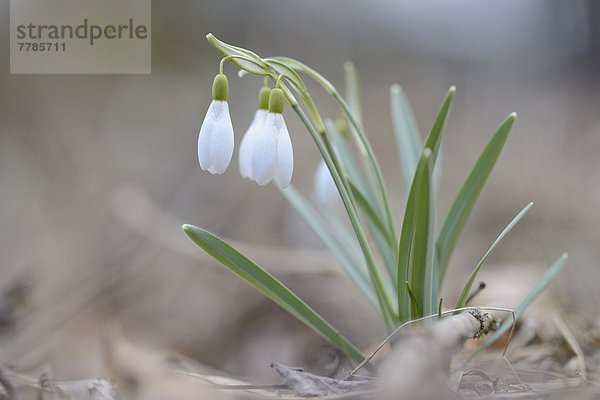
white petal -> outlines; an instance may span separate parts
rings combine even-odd
[[[244,178],[249,178],[252,176],[251,161],[252,151],[251,146],[252,125],[251,125],[241,141],[238,153],[240,175]]]
[[[335,205],[340,199],[335,183],[325,162],[322,159],[315,174],[314,190],[318,201],[327,205]]]
[[[267,113],[267,110],[262,109],[258,109],[255,114],[252,122],[243,137],[240,146],[238,154],[239,154],[239,167],[241,176],[245,178],[253,179],[252,168],[252,157],[255,139],[258,132],[263,129]]]
[[[200,129],[198,141],[198,158],[202,170],[208,170],[211,165],[211,140],[215,119],[215,105],[213,100],[209,107]]]
[[[213,101],[214,106],[213,109],[215,115],[215,119],[212,127],[210,147],[210,164],[208,171],[214,174],[221,174],[225,172],[232,158],[234,147],[234,137],[233,128],[228,108],[228,103],[225,101]]]
[[[279,126],[277,141],[277,168],[275,180],[279,185],[280,187],[285,188],[290,184],[293,172],[293,150],[291,141],[288,130],[282,115],[280,114],[275,114],[275,119],[280,120],[280,124],[276,122],[276,126]]]
[[[270,182],[275,175],[277,163],[277,130],[274,119],[274,114],[269,113],[266,118],[264,128],[257,132],[253,145],[252,164],[252,171],[253,179],[260,185],[264,185]]]

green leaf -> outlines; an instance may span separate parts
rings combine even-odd
[[[349,179],[349,184],[355,201],[363,211],[367,217],[368,227],[378,251],[382,258],[391,277],[396,281],[396,277],[397,267],[396,269],[395,241],[383,223],[381,217],[372,206],[370,202],[360,190]]]
[[[460,295],[455,308],[460,308],[465,307],[468,298],[473,284],[480,270],[483,266],[491,253],[502,240],[526,214],[533,205],[533,203],[531,202],[521,210],[504,229],[492,244],[485,254],[483,256],[475,268],[470,275]]]
[[[350,109],[355,116],[359,123],[362,124],[362,116],[361,95],[360,84],[357,71],[353,63],[349,61],[344,63],[346,96],[345,97]]]
[[[313,209],[319,214],[323,221],[322,222],[330,228],[331,234],[337,239],[344,250],[354,259],[356,264],[361,271],[365,271],[364,258],[356,238],[349,229],[329,207],[322,210]],[[386,265],[392,265],[395,269],[396,263],[396,258],[395,249],[390,248],[384,238],[380,235],[378,231],[371,231],[373,239],[379,249],[384,249],[381,255]],[[395,280],[384,279],[383,283],[389,293],[396,293]],[[376,300],[375,295],[369,294],[368,298],[374,308],[380,313]]]
[[[371,213],[371,218],[379,221],[374,223],[380,225],[376,230],[373,223],[368,224],[370,231],[377,248],[383,259],[389,272],[394,278],[394,282],[390,282],[395,286],[396,264],[396,243],[391,244],[389,234],[387,227],[383,228],[384,215],[382,209],[372,206],[378,202],[374,197],[373,189],[369,185],[362,171],[359,166],[354,154],[350,148],[348,141],[331,120],[327,119],[325,122],[326,127],[343,168],[355,197],[361,197],[361,199],[354,198],[360,207],[366,212],[364,207],[368,208],[368,213]],[[330,224],[334,222],[330,218],[334,213],[327,213],[323,216]],[[336,232],[337,237],[340,232],[340,227],[331,230]],[[379,233],[382,228],[384,233]],[[353,245],[357,246],[354,240]]]
[[[408,293],[406,293],[404,282],[409,279],[412,289],[420,302],[424,307],[421,311],[436,307],[430,304],[431,301],[435,302],[439,287],[438,283],[439,279],[437,268],[433,268],[434,254],[431,255],[431,271],[417,271],[417,277],[427,272],[427,290],[422,286],[418,289],[409,278],[414,262],[413,245],[415,233],[417,214],[416,209],[422,206],[416,195],[418,181],[424,179],[421,172],[421,178],[417,179],[419,167],[423,162],[425,153],[429,152],[427,182],[431,190],[431,172],[435,168],[435,164],[440,149],[443,133],[453,100],[456,89],[452,86],[448,90],[429,134],[412,182],[409,193],[404,215],[398,250],[397,279],[399,315],[401,320],[407,320],[410,311]],[[427,242],[431,241],[430,233],[432,233],[434,224],[433,217],[433,204],[435,204],[435,191],[429,190],[427,194],[428,217]],[[426,254],[433,253],[430,245],[426,245]],[[427,293],[427,303],[425,299],[418,297]],[[423,275],[423,285],[425,281],[425,275]],[[422,237],[417,241],[421,243]]]
[[[350,187],[353,195],[356,202],[365,213],[369,222],[371,223],[373,227],[379,231],[390,245],[392,244],[390,234],[387,230],[379,215],[372,206],[367,198],[353,182],[349,180]]]
[[[360,85],[356,69],[353,63],[349,61],[344,63],[346,96],[345,95],[346,101],[351,111],[360,125],[363,124],[362,114]],[[364,156],[367,154],[366,148],[360,139],[353,125],[351,128],[360,154]]]
[[[347,173],[348,179],[354,183],[369,200],[371,204],[376,202],[373,191],[359,165],[346,137],[340,131],[330,119],[325,120],[325,125],[330,136],[331,136],[334,147],[338,155],[345,172]]]
[[[408,201],[402,228],[399,250],[397,284],[399,289],[405,286],[407,280],[419,306],[417,315],[410,316],[416,318],[423,316],[425,310],[429,310],[429,297],[431,296],[429,271],[431,258],[429,246],[431,225],[431,173],[432,153],[429,148],[425,148],[416,170]],[[408,307],[406,303],[406,294],[399,293],[399,308],[406,312]],[[401,314],[401,318],[407,318],[407,315]]]
[[[396,244],[391,245],[389,239],[383,237],[381,233],[373,228],[369,225],[370,232],[380,254],[387,269],[389,276],[393,279],[386,279],[384,283],[389,283],[388,288],[393,288],[392,293],[397,293],[396,285],[397,279],[396,275],[397,273],[397,263]]]
[[[402,225],[399,243],[397,272],[396,274],[398,293],[398,311],[400,321],[406,321],[411,317],[410,300],[406,288],[408,284],[408,273],[410,265],[410,258],[411,244],[414,236],[415,216],[415,211],[416,205],[415,198],[414,181],[413,181],[407,202]]]
[[[378,198],[381,202],[386,215],[386,220],[388,224],[388,229],[395,238],[396,236],[394,220],[389,202],[389,197],[382,174],[375,155],[367,139],[361,124],[358,121],[345,100],[331,83],[315,70],[298,61],[288,57],[274,57],[265,60],[270,60],[274,59],[286,64],[291,68],[306,74],[314,80],[320,85],[337,101],[348,118],[353,128],[352,132],[355,133],[356,142],[360,151],[365,151],[363,159],[370,167],[367,171],[368,176],[378,188]],[[372,270],[371,265],[368,270]],[[373,264],[369,261],[368,265]]]
[[[392,239],[388,229],[382,224],[385,219],[382,209],[372,205],[377,204],[374,192],[375,190],[367,181],[362,171],[359,167],[355,157],[348,144],[347,140],[333,123],[331,120],[326,120],[325,124],[330,135],[339,159],[346,174],[356,202],[367,215],[370,214],[368,227],[374,242],[388,270],[389,274],[393,277],[394,281],[389,283],[395,291],[396,273],[397,269],[396,265],[397,261],[395,239]]]
[[[436,247],[440,281],[440,286],[443,281],[450,258],[462,231],[485,184],[505,144],[517,115],[513,113],[503,122],[482,153],[459,192],[448,214],[438,237]]]
[[[308,326],[346,354],[354,362],[361,362],[365,358],[360,351],[331,325],[295,294],[265,270],[240,253],[221,239],[207,231],[197,227],[185,224],[182,229],[193,242],[243,280],[248,283]]]
[[[382,278],[369,244],[365,230],[361,222],[351,195],[345,176],[340,175],[342,168],[337,158],[328,135],[320,135],[314,127],[302,109],[296,104],[291,107],[297,114],[305,125],[318,148],[331,173],[343,203],[365,259],[365,261],[373,287],[377,296],[386,327],[391,330],[397,318],[391,300],[383,282]]]
[[[363,293],[375,308],[378,309],[377,299],[365,270],[364,265],[357,261],[355,256],[348,252],[358,246],[355,240],[352,243],[353,247],[345,247],[335,235],[308,201],[291,185],[284,189],[280,189],[281,193],[308,224],[315,233],[319,237],[340,263],[350,278]],[[362,257],[361,253],[357,254]]]
[[[405,94],[400,85],[392,85],[390,92],[390,101],[394,135],[396,142],[400,162],[404,180],[405,192],[408,193],[410,188],[423,146],[412,108]]]
[[[526,309],[550,284],[565,267],[568,256],[565,252],[551,265],[526,296],[514,311],[515,319],[519,319],[523,314]],[[487,348],[490,346],[512,327],[513,321],[511,317],[508,317],[487,341],[480,350]]]
[[[444,99],[430,132],[425,142],[425,147],[431,149],[432,153],[432,168],[435,167],[437,159],[440,149],[442,136],[445,129],[455,94],[456,90],[455,86],[451,86],[448,91]]]

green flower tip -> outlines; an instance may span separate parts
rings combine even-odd
[[[269,108],[269,101],[270,97],[271,89],[267,87],[262,87],[259,93],[258,103],[258,107],[259,109],[268,110]]]
[[[452,94],[454,94],[456,91],[456,86],[452,85],[449,89],[448,92]]]
[[[227,101],[228,97],[228,82],[227,77],[223,74],[219,74],[215,76],[213,83],[212,94],[213,100],[222,101]]]
[[[282,114],[284,109],[284,103],[285,99],[283,91],[278,88],[271,90],[269,101],[269,109],[268,107],[270,113],[278,114]]]
[[[355,68],[354,63],[350,61],[345,61],[343,65],[344,66],[344,70],[348,72],[351,71],[353,71]]]
[[[186,234],[191,231],[192,225],[187,224],[183,224],[182,227],[182,229]]]
[[[509,114],[509,118],[513,120],[513,121],[516,120],[517,116],[518,116],[516,112],[511,112],[513,113]]]

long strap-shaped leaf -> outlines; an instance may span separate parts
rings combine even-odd
[[[516,118],[516,114],[513,113],[503,122],[482,153],[462,187],[455,200],[446,218],[437,240],[437,258],[439,273],[440,285],[442,284],[449,261],[458,239],[487,180],[503,148]]]
[[[376,246],[384,261],[390,275],[394,277],[394,287],[396,283],[397,262],[396,251],[396,244],[385,223],[385,212],[377,206],[376,194],[377,190],[368,182],[358,164],[352,151],[349,147],[347,141],[331,120],[325,120],[325,124],[330,135],[336,152],[347,176],[354,199],[359,207],[364,211],[368,218],[368,226]]]
[[[404,218],[401,235],[400,245],[398,277],[397,285],[399,292],[399,307],[401,320],[406,320],[410,318],[418,318],[423,315],[426,272],[428,257],[428,243],[430,223],[431,200],[430,196],[431,178],[431,163],[432,151],[427,147],[423,152],[415,173]],[[412,290],[412,297],[406,290],[407,286]],[[419,305],[415,308],[415,301]],[[415,315],[413,310],[418,311]]]
[[[405,281],[409,279],[409,273],[411,266],[411,250],[415,232],[415,227],[416,209],[419,204],[415,196],[416,187],[415,183],[417,172],[412,181],[404,214],[398,250],[397,281],[399,314],[401,322],[409,319],[410,309],[410,299],[406,290],[406,286]],[[426,140],[426,146],[422,153],[427,151],[431,153],[429,157],[431,170],[435,169],[435,162],[439,153],[443,133],[453,100],[455,92],[455,88],[451,87],[447,93],[429,134]],[[411,289],[417,294],[417,289],[411,283]],[[423,304],[423,298],[418,298],[421,304]],[[423,156],[420,157],[422,162]]]
[[[332,139],[332,142],[346,173],[347,173],[349,180],[356,186],[366,195],[370,203],[377,204],[375,190],[371,184],[370,184],[360,166],[349,144],[350,143],[347,139],[331,120],[325,119],[325,126]],[[380,218],[384,218],[384,214],[381,213],[380,210],[375,210],[379,212]]]
[[[355,67],[355,66],[352,62],[348,61],[344,63],[345,81],[345,87],[346,91],[345,96],[347,103],[357,119],[359,123],[363,124],[362,113],[361,90],[358,74]]]
[[[239,277],[248,283],[308,326],[346,354],[352,362],[359,362],[365,359],[363,354],[348,340],[309,306],[272,275],[216,236],[207,231],[192,225],[185,224],[182,228],[193,242]]]
[[[531,202],[521,210],[503,230],[483,256],[470,275],[460,295],[455,308],[460,308],[465,307],[473,284],[479,272],[492,252],[502,240],[526,214],[533,205],[533,203]]]
[[[431,260],[429,244],[431,222],[431,162],[432,152],[426,148],[418,164],[414,180],[415,208],[413,234],[409,254],[408,282],[413,293],[418,302],[418,314],[411,317],[416,318],[422,317],[425,313],[429,314],[430,302],[428,298],[431,294],[431,289],[429,283],[432,283],[429,270],[432,269],[430,264]]]
[[[367,199],[366,195],[362,193],[360,189],[351,181],[349,182],[351,190],[356,202],[365,213],[370,223],[376,229],[383,235],[390,245],[393,244],[389,241],[391,240],[390,234],[387,230],[386,227],[378,214]]]
[[[435,167],[440,148],[441,146],[442,136],[445,129],[456,91],[456,87],[451,86],[446,94],[430,132],[425,142],[425,148],[431,149],[432,155],[432,168]]]
[[[393,130],[396,141],[401,168],[403,173],[405,190],[408,193],[419,159],[423,146],[422,140],[419,133],[413,111],[405,94],[400,85],[393,85],[390,90],[390,100],[391,114],[393,125]]]

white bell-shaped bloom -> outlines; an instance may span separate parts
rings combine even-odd
[[[252,162],[255,139],[261,132],[264,128],[266,117],[269,112],[265,109],[258,109],[255,114],[253,119],[249,127],[243,137],[240,146],[238,156],[239,154],[239,167],[241,176],[249,179],[253,179],[252,166]]]
[[[293,152],[291,140],[282,114],[269,112],[267,115],[263,129],[259,131],[253,141],[252,162],[252,178],[260,185],[266,185],[273,179],[280,187],[285,188],[290,184],[293,171]]]
[[[198,156],[200,165],[203,170],[208,171],[213,174],[221,174],[225,172],[231,160],[234,148],[234,134],[227,101],[217,100],[213,100],[210,105],[200,130],[198,141]]]
[[[324,160],[321,161],[315,173],[314,182],[314,190],[317,200],[321,203],[330,206],[334,206],[339,202],[340,198],[338,191],[332,176]]]

